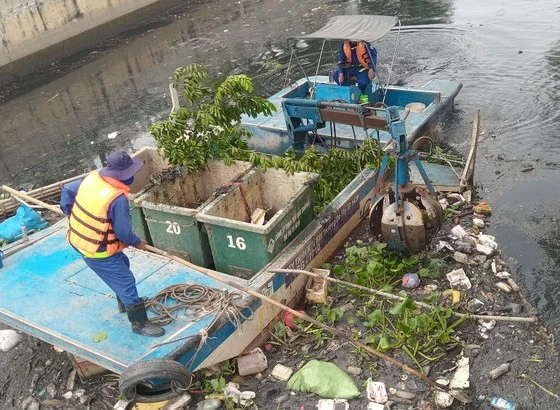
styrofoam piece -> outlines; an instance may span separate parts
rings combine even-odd
[[[460,225],[457,225],[451,229],[451,231],[452,235],[456,236],[460,239],[462,239],[464,237],[468,236],[468,234],[464,228]]]
[[[462,268],[454,270],[446,274],[447,279],[450,283],[452,289],[466,291],[464,290],[469,290],[472,286],[470,281],[465,272]]]
[[[377,403],[383,404],[387,402],[388,398],[387,392],[386,390],[386,386],[384,382],[375,382],[369,379],[366,387],[367,395],[368,400],[373,401]]]
[[[317,404],[317,406],[318,410],[335,410],[341,409],[343,405],[344,406],[344,410],[349,410],[349,403],[344,399],[320,399]]]
[[[450,407],[453,403],[454,399],[450,394],[442,391],[436,391],[434,394],[434,400],[436,405],[440,408],[446,408]]]
[[[287,381],[291,376],[293,372],[293,369],[282,364],[278,363],[274,368],[271,373],[271,375],[278,379],[282,381]]]
[[[450,381],[449,387],[452,389],[466,389],[470,387],[469,376],[470,378],[469,361],[469,357],[462,356],[457,362],[457,367]]]
[[[482,254],[489,256],[493,254],[494,253],[494,249],[491,247],[490,247],[480,243],[476,245],[476,251]]]
[[[15,331],[10,329],[0,330],[0,351],[7,351],[11,349],[17,345],[21,341],[22,337],[20,334]]]

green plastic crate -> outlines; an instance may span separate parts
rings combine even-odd
[[[133,231],[142,239],[146,240],[149,244],[153,245],[148,227],[141,208],[136,206],[134,200],[144,194],[153,185],[150,181],[150,176],[163,170],[169,167],[167,160],[163,159],[158,152],[156,148],[152,147],[145,147],[131,156],[137,158],[144,162],[144,166],[139,170],[135,176],[134,181],[130,186],[130,209]]]
[[[239,186],[209,204],[195,217],[205,224],[216,269],[221,272],[245,278],[250,278],[268,263],[314,218],[313,209],[313,187],[318,177],[317,174],[300,172],[290,175],[283,170],[269,169],[265,172],[259,169],[253,169],[243,177]],[[258,208],[268,211],[264,225],[251,224],[250,215]]]
[[[252,163],[238,161],[230,166],[225,165],[222,161],[210,161],[207,169],[199,173],[186,173],[178,177],[172,182],[151,189],[135,200],[137,206],[141,207],[154,246],[183,258],[197,265],[205,267],[211,266],[213,261],[207,235],[201,222],[197,221],[195,217],[200,209],[216,198],[214,194],[216,190],[226,192],[234,187],[232,183],[252,168]]]

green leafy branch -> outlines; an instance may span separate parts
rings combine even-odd
[[[378,289],[390,292],[395,284],[399,282],[404,273],[416,271],[419,263],[417,256],[413,255],[409,256],[403,256],[389,249],[386,243],[377,243],[379,244],[368,246],[351,246],[345,249],[346,257],[344,263],[333,268],[333,273],[347,280],[362,286],[370,288]]]
[[[185,166],[190,172],[203,170],[209,160],[215,158],[224,158],[248,149],[241,137],[249,137],[250,133],[238,126],[243,114],[255,117],[260,114],[270,115],[277,109],[269,100],[252,95],[254,90],[252,80],[244,75],[232,75],[212,87],[207,85],[209,76],[206,70],[198,64],[180,67],[174,71],[173,86],[182,96],[185,104],[171,113],[167,119],[152,124],[150,131],[158,143],[158,147],[171,164]]]
[[[283,169],[290,174],[297,172],[317,172],[320,176],[314,191],[314,204],[316,213],[320,212],[360,172],[366,168],[377,168],[379,164],[379,151],[375,140],[365,140],[361,147],[351,150],[330,149],[324,154],[314,147],[309,148],[299,159],[291,149],[282,156],[269,155],[248,149],[247,140],[251,136],[249,132],[239,126],[242,115],[256,116],[261,114],[270,115],[277,109],[270,101],[253,95],[253,84],[251,79],[245,75],[230,75],[222,82],[213,86],[208,85],[209,75],[203,67],[197,64],[175,69],[172,86],[182,95],[185,104],[172,112],[166,120],[159,121],[150,126],[150,131],[156,140],[161,153],[171,164],[184,167],[190,172],[203,171],[210,159],[221,159],[228,165],[237,160],[248,161],[265,170],[269,168]]]

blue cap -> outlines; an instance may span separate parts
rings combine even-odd
[[[129,157],[131,156],[124,151],[117,151],[110,154],[107,161],[107,165],[99,171],[99,176],[105,176],[114,178],[121,181],[127,180],[136,174],[142,167],[144,163],[138,159]]]

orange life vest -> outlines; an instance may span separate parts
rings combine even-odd
[[[368,51],[364,42],[360,41],[361,42],[357,42],[356,49],[356,55],[359,62],[365,70],[370,68],[370,59]],[[346,59],[350,63],[352,63],[352,47],[350,41],[344,41],[343,45],[343,49]]]
[[[108,257],[124,249],[126,245],[116,238],[111,222],[108,218],[108,212],[111,202],[123,193],[129,199],[129,187],[121,182],[113,178],[100,176],[98,170],[88,175],[80,184],[70,216],[67,234],[68,241],[83,254],[88,257],[97,258]],[[106,245],[106,251],[98,252],[101,245]]]

